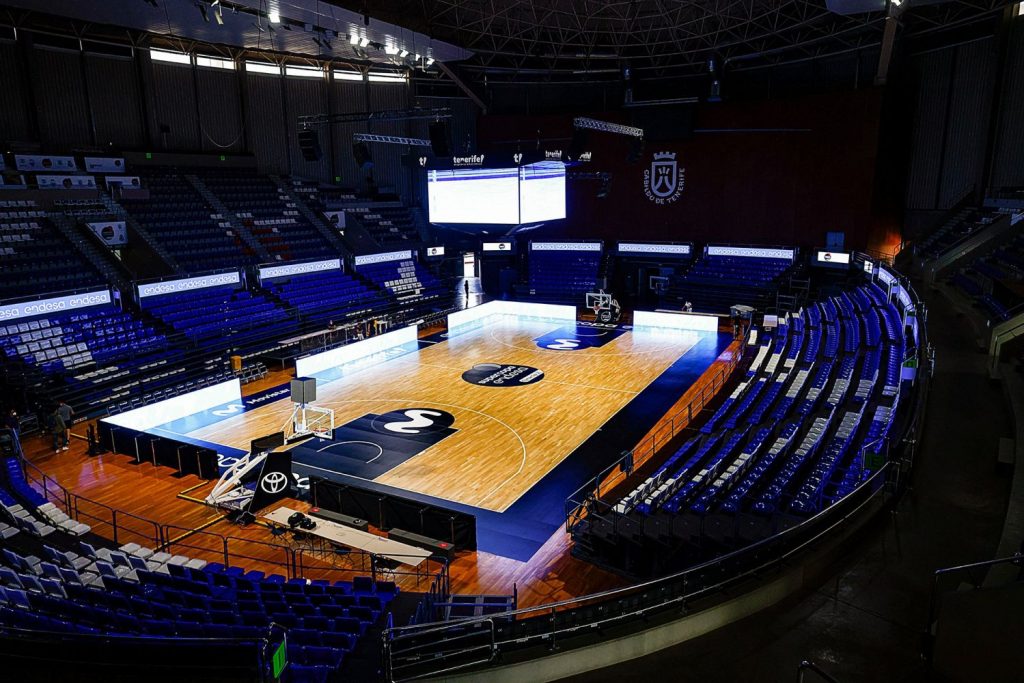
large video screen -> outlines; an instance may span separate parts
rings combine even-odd
[[[521,168],[519,189],[520,201],[520,223],[526,223],[549,220],[562,219],[566,218],[566,176],[565,167],[562,162],[538,162]]]
[[[566,218],[566,188],[564,163],[559,162],[542,162],[517,168],[481,169],[427,170],[429,220],[434,223],[518,224]]]
[[[502,169],[474,169],[428,170],[428,197],[429,221],[435,223],[474,223],[519,224],[519,174],[517,168]]]

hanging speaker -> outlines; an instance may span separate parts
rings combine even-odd
[[[449,141],[448,126],[446,122],[440,121],[429,124],[429,136],[433,153],[437,157],[446,157],[451,156]]]
[[[354,144],[352,148],[353,152],[353,156],[356,163],[361,169],[367,170],[373,167],[373,161],[369,149],[365,143],[359,142]]]
[[[570,161],[578,161],[585,150],[588,140],[588,129],[578,128],[575,129],[569,146],[566,153],[566,159]]]
[[[311,129],[306,129],[298,131],[298,141],[304,160],[309,161],[318,161],[322,159],[322,151],[319,140],[318,131]]]

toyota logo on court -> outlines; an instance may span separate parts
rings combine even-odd
[[[286,475],[282,472],[275,471],[267,474],[261,481],[260,486],[263,491],[269,494],[275,494],[281,492],[287,487],[288,483]]]

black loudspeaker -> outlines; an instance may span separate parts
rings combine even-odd
[[[365,143],[360,142],[353,144],[352,150],[354,158],[358,166],[362,169],[367,170],[373,167],[373,161],[369,149]]]
[[[642,138],[635,137],[631,139],[629,152],[627,156],[627,161],[630,163],[636,163],[640,161],[644,151],[644,139]]]
[[[433,154],[437,157],[446,157],[451,156],[447,123],[442,121],[430,123],[428,128]]]
[[[577,161],[585,150],[588,140],[588,129],[577,128],[575,129],[569,146],[565,155],[566,159],[570,161]]]
[[[307,129],[298,131],[298,141],[304,160],[309,161],[318,161],[322,159],[322,151],[319,140],[318,131],[310,129]]]

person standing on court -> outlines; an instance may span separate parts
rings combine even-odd
[[[464,287],[466,300],[468,306],[468,302],[470,291],[470,285],[468,279],[465,279],[464,283]]]
[[[63,401],[59,401],[57,411],[60,415],[64,423],[65,427],[63,438],[63,450],[68,450],[69,444],[69,440],[68,431],[70,427],[74,413],[73,409]]]
[[[67,425],[63,418],[59,405],[50,416],[53,438],[53,444],[54,452],[64,451],[68,450],[68,440],[67,436],[68,430]]]

